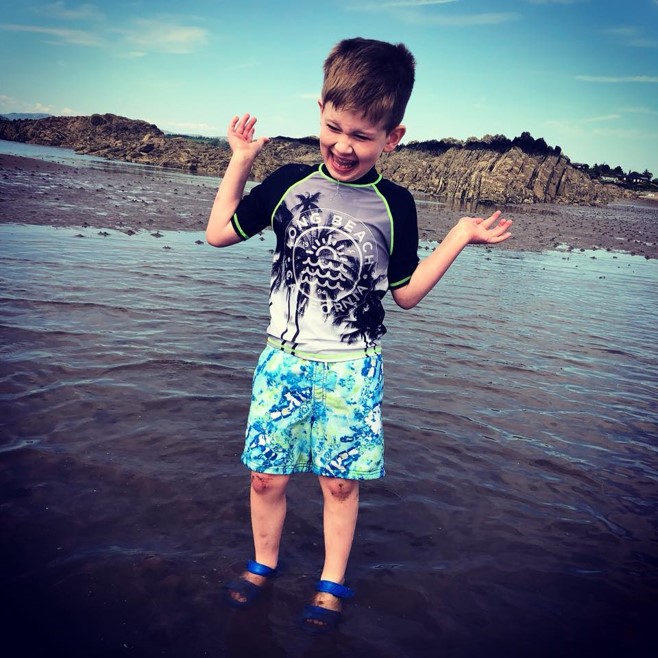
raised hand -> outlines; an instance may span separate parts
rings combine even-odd
[[[469,238],[469,243],[485,243],[492,244],[499,243],[511,237],[511,232],[509,231],[512,221],[501,217],[501,211],[496,211],[487,219],[480,218],[464,217],[459,220],[458,227],[466,231]]]
[[[242,154],[250,159],[254,159],[262,149],[265,143],[269,141],[269,137],[264,137],[254,140],[256,118],[247,113],[241,117],[235,116],[229,124],[227,132],[228,141],[233,154]]]

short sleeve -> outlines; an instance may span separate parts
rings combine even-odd
[[[409,191],[396,185],[395,193],[387,197],[392,217],[393,226],[391,251],[388,270],[389,289],[393,290],[407,285],[419,262],[418,251],[419,239],[417,221],[417,214],[415,202]]]
[[[253,187],[247,195],[240,202],[237,209],[232,218],[231,222],[236,233],[244,240],[248,239],[266,228],[269,222],[269,215],[267,211],[267,184],[264,182]]]
[[[291,184],[293,184],[308,167],[293,164],[283,166],[268,176],[259,184],[253,187],[245,197],[240,202],[231,222],[237,234],[244,240],[254,236],[272,224],[272,216],[283,195]]]

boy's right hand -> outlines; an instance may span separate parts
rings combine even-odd
[[[235,115],[228,126],[227,135],[229,145],[234,155],[242,155],[248,159],[253,161],[266,143],[270,140],[267,136],[254,140],[256,117],[251,117],[247,112],[241,118]]]

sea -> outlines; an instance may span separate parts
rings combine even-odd
[[[317,479],[300,474],[290,483],[279,576],[258,606],[242,612],[222,601],[222,585],[239,573],[252,554],[248,499],[249,477],[240,460],[253,368],[264,344],[272,237],[267,234],[226,250],[212,249],[197,232],[125,232],[88,227],[58,228],[22,224],[19,216],[0,227],[0,568],[3,657],[246,657],[473,658],[654,657],[658,640],[658,261],[614,252],[520,252],[469,247],[419,308],[403,312],[388,298],[384,341],[386,477],[362,484],[360,515],[347,578],[357,597],[346,603],[341,629],[325,637],[309,636],[297,623],[323,565],[322,504]],[[70,152],[19,145],[24,155],[129,169],[130,165],[85,159]]]

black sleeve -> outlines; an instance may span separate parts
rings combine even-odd
[[[279,202],[289,187],[296,182],[311,169],[308,165],[289,164],[281,167],[268,176],[259,184],[252,188],[246,196],[240,202],[231,222],[237,234],[244,240],[254,236],[272,224],[272,216]]]
[[[387,199],[391,213],[393,226],[391,250],[388,271],[389,289],[395,289],[407,285],[419,262],[418,251],[419,238],[417,223],[417,214],[415,202],[410,192],[400,186],[391,184],[393,189],[386,194]]]

